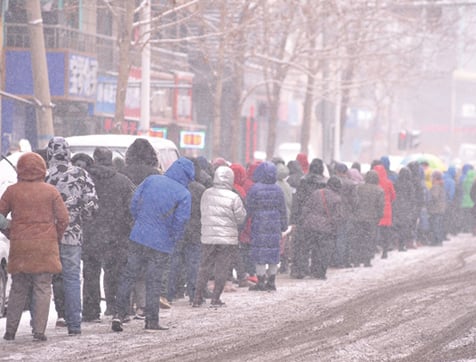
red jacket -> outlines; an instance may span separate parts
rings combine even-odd
[[[384,214],[382,218],[379,223],[379,226],[392,226],[392,204],[396,197],[396,194],[392,182],[388,179],[386,171],[383,165],[377,165],[374,169],[377,173],[379,177],[379,186],[383,189],[385,198]]]

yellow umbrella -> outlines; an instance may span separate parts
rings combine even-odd
[[[406,156],[400,163],[404,166],[411,162],[416,161],[420,163],[425,162],[427,162],[430,168],[434,170],[446,171],[447,167],[445,163],[437,156],[433,154],[427,153],[417,153]]]

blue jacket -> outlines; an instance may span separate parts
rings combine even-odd
[[[137,188],[132,198],[130,208],[134,223],[130,236],[131,240],[137,243],[168,254],[172,253],[175,243],[183,237],[184,228],[190,217],[191,209],[191,195],[187,188],[190,181],[194,180],[194,167],[192,162],[182,156],[172,164],[164,175],[152,175],[147,177]]]
[[[253,175],[253,179],[255,183],[248,192],[246,198],[246,208],[248,216],[251,218],[251,247],[250,256],[253,261],[258,264],[275,264],[279,263],[281,233],[288,228],[286,208],[283,191],[276,183],[277,179],[276,166],[269,162],[263,162],[258,166]]]

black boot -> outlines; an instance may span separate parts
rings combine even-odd
[[[267,280],[265,288],[270,291],[276,291],[276,287],[275,283],[276,275],[270,275]]]
[[[249,287],[249,290],[252,291],[264,291],[266,290],[265,281],[265,275],[261,275],[263,276],[258,276],[258,282],[256,285],[252,286]]]

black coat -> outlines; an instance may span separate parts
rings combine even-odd
[[[98,210],[93,220],[86,223],[85,227],[84,247],[86,250],[92,247],[95,251],[99,247],[116,246],[120,245],[123,246],[127,244],[132,223],[132,219],[129,210],[129,205],[135,186],[127,177],[119,173],[111,166],[94,165],[87,169],[94,183],[98,197]]]

